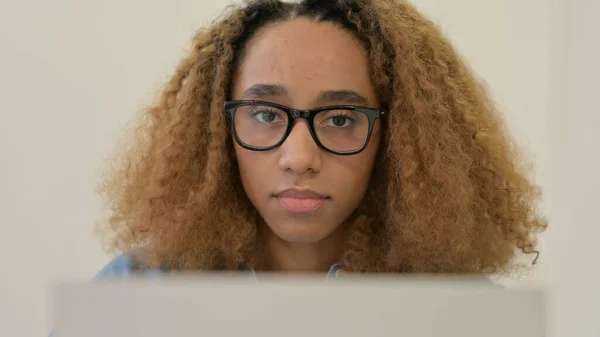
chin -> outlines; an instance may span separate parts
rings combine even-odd
[[[328,230],[324,230],[323,226],[315,225],[316,224],[307,225],[292,223],[275,226],[269,226],[272,232],[283,241],[291,243],[306,244],[312,244],[320,242],[330,236],[335,229]]]

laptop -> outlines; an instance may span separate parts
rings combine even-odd
[[[173,277],[159,280],[134,279],[127,281],[86,283],[70,282],[61,284],[55,289],[55,337],[165,337],[232,336],[291,337],[324,336],[365,337],[375,336],[448,337],[539,337],[545,336],[546,299],[542,289],[508,289],[467,278],[458,278],[390,276],[347,277],[326,281],[319,277],[300,276],[262,275],[255,281],[228,274],[205,274]]]

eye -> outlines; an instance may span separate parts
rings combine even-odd
[[[353,121],[351,117],[347,116],[340,115],[336,116],[329,117],[328,120],[330,126],[341,127],[346,127],[352,124]]]
[[[255,117],[258,121],[265,123],[269,123],[274,121],[276,119],[276,115],[272,112],[267,111],[263,111],[256,114]]]
[[[255,119],[257,122],[265,124],[270,124],[282,121],[284,119],[281,112],[269,109],[270,108],[259,108],[261,109],[256,109],[250,112],[251,117]]]
[[[344,111],[331,111],[326,114],[321,120],[321,124],[328,127],[339,128],[346,128],[351,126],[357,121],[353,113],[349,111],[348,112]]]

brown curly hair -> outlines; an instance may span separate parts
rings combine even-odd
[[[537,212],[539,190],[526,175],[522,159],[486,90],[437,27],[409,4],[400,0],[306,0],[301,3],[285,3],[275,0],[261,0],[229,8],[225,15],[194,36],[192,52],[182,60],[157,102],[142,114],[132,138],[125,138],[125,152],[118,152],[99,190],[108,198],[111,216],[107,227],[112,247],[120,251],[135,252],[150,266],[172,269],[238,269],[243,262],[259,270],[266,268],[257,224],[261,219],[242,189],[227,117],[223,110],[224,101],[228,98],[232,74],[249,38],[265,25],[297,17],[333,22],[354,34],[363,44],[368,53],[373,81],[387,114],[372,180],[362,203],[353,216],[343,260],[345,270],[352,272],[498,273],[512,271],[518,251],[536,254],[536,234],[546,229],[546,222]]]

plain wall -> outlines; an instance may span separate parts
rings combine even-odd
[[[565,7],[564,12],[567,17],[565,53],[561,55],[565,66],[555,78],[560,82],[553,86],[553,95],[557,110],[553,123],[555,131],[553,142],[553,164],[557,171],[556,197],[552,212],[555,223],[551,242],[554,252],[550,276],[553,287],[555,320],[553,324],[553,336],[600,336],[600,268],[598,242],[600,235],[600,222],[597,218],[600,186],[600,138],[598,130],[600,123],[600,111],[598,100],[600,69],[598,62],[600,58],[600,40],[598,36],[600,29],[600,2],[593,0],[575,0]]]
[[[102,249],[100,239],[94,235],[94,222],[102,219],[102,206],[94,191],[104,158],[116,145],[116,138],[135,112],[149,104],[189,45],[192,34],[224,8],[227,2],[199,0],[160,1],[154,0],[59,1],[0,0],[0,94],[2,107],[0,125],[0,258],[3,276],[0,283],[0,336],[45,336],[50,328],[50,285],[63,277],[91,278],[110,258]],[[599,162],[593,144],[597,143],[598,107],[592,102],[598,70],[589,67],[599,56],[591,33],[600,29],[593,19],[598,13],[598,3],[593,1],[507,0],[414,0],[415,4],[440,24],[478,74],[485,79],[503,112],[514,135],[526,149],[535,168],[536,180],[546,191],[543,207],[551,222],[550,230],[543,236],[541,261],[537,269],[520,279],[502,280],[505,284],[531,283],[546,285],[552,296],[550,322],[552,336],[592,336],[599,323],[592,323],[593,312],[600,312],[600,296],[594,285],[599,282],[594,241],[599,233],[593,210],[597,199]]]

